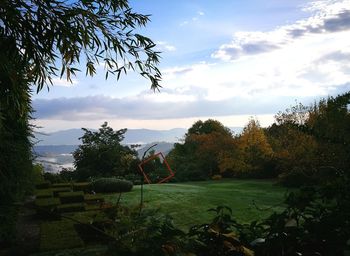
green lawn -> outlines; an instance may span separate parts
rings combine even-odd
[[[218,181],[193,182],[183,183],[153,184],[144,186],[144,197],[145,207],[150,209],[159,208],[162,212],[170,214],[174,219],[175,224],[180,227],[185,228],[211,220],[213,215],[207,211],[210,208],[214,208],[219,205],[224,205],[228,206],[233,210],[233,214],[236,219],[241,222],[249,222],[253,220],[260,220],[268,216],[273,212],[283,210],[282,204],[286,189],[276,185],[272,181],[256,180],[222,180]],[[134,186],[132,192],[123,194],[120,202],[124,205],[133,206],[138,206],[140,199],[140,186]],[[119,195],[110,195],[105,196],[106,200],[115,203]]]

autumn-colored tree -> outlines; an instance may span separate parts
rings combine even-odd
[[[309,117],[306,123],[306,126],[310,134],[314,136],[318,142],[318,153],[319,157],[318,162],[320,166],[329,166],[344,171],[349,170],[350,166],[350,113],[349,109],[350,103],[350,92],[334,97],[330,97],[322,100],[310,107],[308,114]]]
[[[244,128],[242,134],[236,138],[238,149],[235,155],[230,156],[224,155],[222,156],[220,165],[222,169],[225,168],[231,171],[234,175],[243,176],[255,176],[259,177],[272,176],[268,174],[269,164],[272,158],[273,152],[264,132],[260,125],[258,120],[250,119],[248,123]]]
[[[276,171],[287,185],[297,185],[309,183],[313,178],[318,162],[318,143],[314,136],[307,131],[306,123],[309,117],[308,108],[303,106],[301,103],[288,109],[284,112],[280,112],[275,116],[276,122],[267,129],[268,138],[274,152],[274,159],[276,166]]]
[[[174,149],[170,153],[168,157],[175,170],[177,171],[177,177],[194,180],[195,179],[205,179],[221,172],[219,165],[220,156],[224,154],[224,152],[230,152],[234,151],[234,141],[230,129],[226,127],[216,120],[209,119],[204,122],[200,120],[194,123],[185,135],[184,144],[176,144]]]

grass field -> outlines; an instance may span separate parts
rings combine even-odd
[[[260,220],[268,216],[273,212],[283,210],[282,204],[286,190],[285,188],[275,185],[273,181],[255,180],[222,180],[218,181],[212,181],[179,183],[144,185],[144,202],[145,208],[157,208],[164,213],[170,214],[174,219],[175,224],[182,228],[187,228],[195,224],[200,224],[211,220],[214,215],[206,210],[220,205],[225,205],[230,207],[233,211],[233,215],[235,219],[242,223],[248,223],[253,220]],[[140,186],[134,186],[132,192],[122,194],[121,205],[136,206],[140,203]],[[116,202],[118,195],[109,195],[105,198],[111,202]]]

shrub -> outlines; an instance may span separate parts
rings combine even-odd
[[[73,186],[73,191],[81,191],[88,192],[90,189],[90,183],[88,182],[81,182],[79,183],[74,183]]]
[[[69,192],[71,191],[71,187],[60,187],[58,188],[54,188],[52,189],[54,196],[54,197],[58,197],[59,193],[64,192]]]
[[[35,206],[40,207],[51,207],[56,206],[61,203],[59,201],[57,198],[39,198],[41,199],[36,199],[35,202]]]
[[[37,208],[37,214],[43,217],[49,216],[51,212],[53,212],[60,203],[59,199],[57,198],[41,198],[35,200],[35,205]]]
[[[82,191],[78,191],[76,192],[63,192],[59,193],[59,197],[62,204],[66,204],[75,203],[83,202],[84,200],[84,193]]]
[[[92,189],[97,192],[127,192],[131,191],[133,186],[132,182],[126,180],[122,180],[114,178],[101,178],[92,182],[91,185]]]
[[[305,168],[301,167],[294,167],[291,171],[287,173],[283,173],[279,175],[279,179],[281,184],[287,187],[298,187],[306,185],[311,185],[315,184],[314,170],[306,170]]]
[[[39,183],[34,186],[38,189],[46,189],[50,187],[50,182],[49,181],[45,181],[40,183]]]
[[[68,212],[74,212],[85,211],[85,204],[83,203],[74,203],[70,204],[65,204],[57,206],[57,211],[61,213]]]
[[[85,194],[84,198],[86,203],[88,204],[92,204],[104,202],[104,197],[98,194],[92,195],[94,194]]]
[[[222,178],[222,176],[220,175],[214,175],[210,178],[213,180],[221,180]]]
[[[71,183],[56,183],[52,184],[52,187],[54,188],[71,187]]]
[[[53,191],[50,189],[39,189],[41,190],[36,190],[34,193],[35,197],[38,198],[48,198],[53,197]]]
[[[61,174],[55,173],[44,172],[43,176],[45,177],[43,178],[53,184],[54,183],[61,183],[66,181],[64,180],[63,179],[60,175]]]

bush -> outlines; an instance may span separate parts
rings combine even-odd
[[[314,171],[306,170],[305,168],[299,167],[294,167],[291,171],[287,173],[283,173],[278,176],[279,179],[281,184],[287,187],[298,187],[308,185],[312,185],[316,183],[316,181],[314,175]]]
[[[220,175],[214,175],[210,178],[213,180],[221,180],[222,178],[222,176]]]
[[[35,197],[38,198],[48,198],[53,197],[53,191],[50,189],[38,189],[40,190],[36,190],[34,193]]]
[[[57,206],[57,210],[59,213],[70,212],[74,212],[85,211],[85,204],[83,203],[74,203],[70,204],[66,204]]]
[[[76,192],[63,192],[59,193],[59,197],[62,204],[66,204],[75,203],[83,202],[84,200],[84,193],[82,191],[78,191]]]
[[[52,187],[55,188],[70,187],[71,187],[72,184],[70,183],[56,183],[52,184]]]
[[[87,204],[94,204],[104,202],[104,197],[102,195],[96,194],[95,195],[91,194],[85,194],[84,199]]]
[[[88,182],[81,182],[79,183],[74,183],[73,186],[73,191],[81,191],[88,192],[90,189],[90,183]]]
[[[133,186],[132,182],[126,180],[122,180],[114,178],[101,178],[92,182],[91,185],[92,189],[96,192],[127,192],[131,191]]]
[[[43,178],[51,183],[61,183],[66,181],[64,180],[63,179],[60,175],[61,174],[55,173],[44,172],[43,176],[45,177]]]
[[[49,181],[46,181],[39,183],[35,185],[36,189],[46,189],[50,187],[50,182]]]
[[[35,205],[37,208],[37,214],[42,217],[49,217],[51,212],[55,211],[56,207],[60,204],[60,200],[59,202],[58,198],[41,198],[35,200]]]
[[[52,189],[54,196],[54,197],[58,197],[59,193],[64,192],[71,192],[71,187],[61,187],[57,188],[52,188]]]

